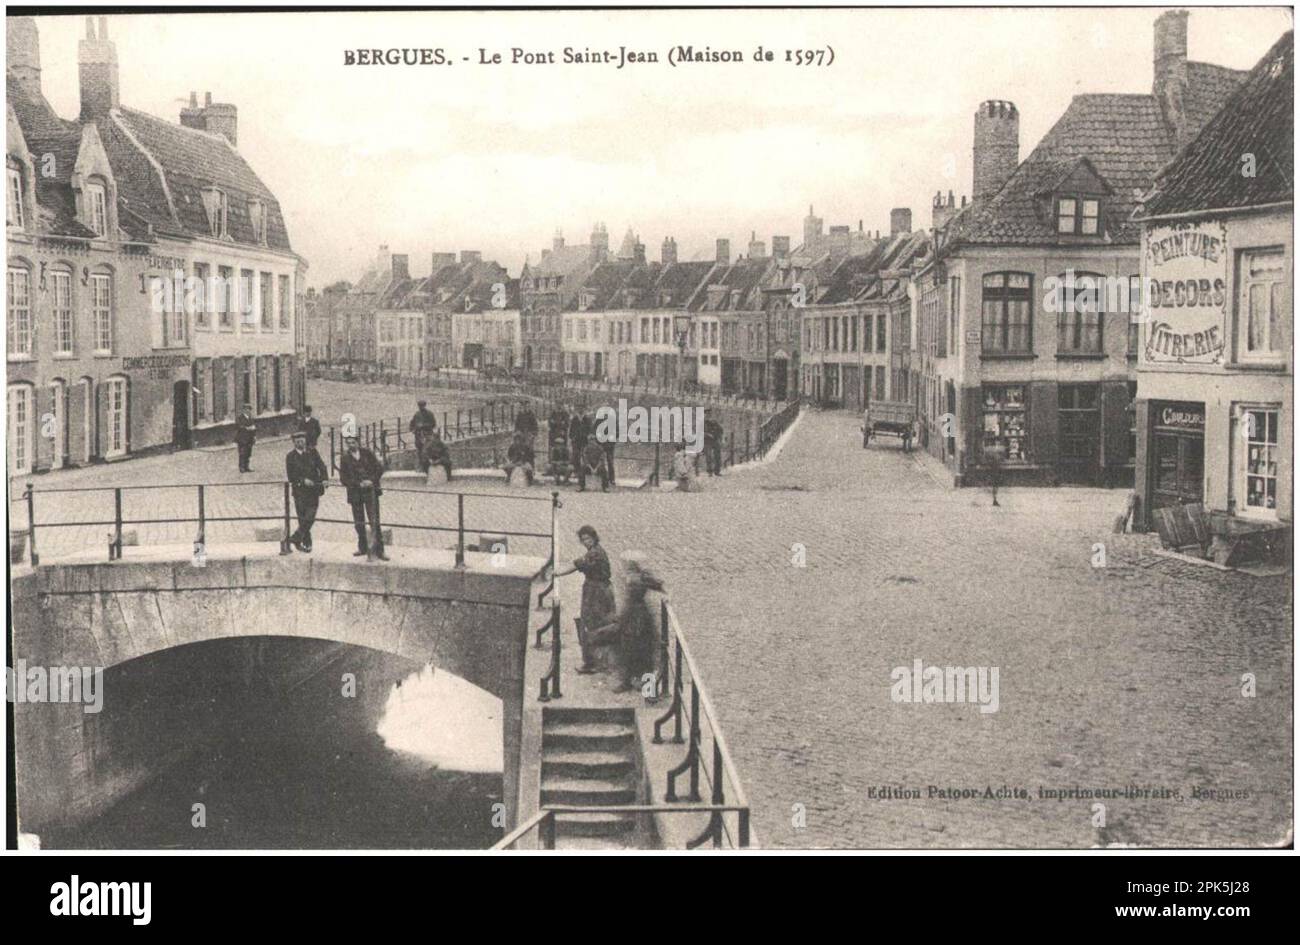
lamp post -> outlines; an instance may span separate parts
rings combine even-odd
[[[680,314],[674,316],[674,337],[679,350],[678,373],[678,381],[684,388],[685,376],[685,352],[688,342],[691,320],[690,315]]]

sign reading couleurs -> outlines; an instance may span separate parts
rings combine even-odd
[[[1225,326],[1228,254],[1225,228],[1221,222],[1202,221],[1150,227],[1145,242],[1145,307],[1144,358],[1147,363],[1222,364],[1226,340]]]

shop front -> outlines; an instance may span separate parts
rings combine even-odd
[[[1148,451],[1148,490],[1150,508],[1154,510],[1175,505],[1201,504],[1204,500],[1205,432],[1205,407],[1203,403],[1175,401],[1154,401],[1149,404],[1151,429],[1151,445]]]

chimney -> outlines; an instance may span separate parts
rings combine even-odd
[[[756,240],[756,231],[751,231],[751,239],[748,246],[748,250],[747,254],[749,259],[762,259],[766,258],[766,247],[764,242]]]
[[[646,264],[646,256],[645,245],[638,240],[635,244],[633,251],[633,261],[636,265],[643,266]]]
[[[431,274],[435,274],[441,269],[445,267],[456,265],[456,253],[434,252],[431,256]]]
[[[1185,110],[1185,98],[1188,86],[1187,65],[1187,26],[1188,12],[1184,10],[1171,10],[1159,15],[1154,26],[1154,67],[1153,94],[1159,104],[1165,124],[1173,134],[1177,151],[1190,141],[1190,129]]]
[[[808,216],[804,219],[804,245],[810,247],[814,246],[822,237],[822,230],[823,222],[822,218],[816,217],[813,212],[813,208],[810,204]]]
[[[462,250],[460,254],[460,261],[462,265],[477,263],[481,262],[482,255],[480,251],[472,251]]]
[[[937,192],[932,202],[932,229],[937,231],[944,228],[956,213],[957,209],[953,192],[949,190],[946,199],[941,192]],[[966,199],[963,197],[963,207]]]
[[[661,247],[661,262],[666,267],[677,263],[677,246],[674,238],[670,237],[665,237]]]
[[[986,199],[996,194],[1011,176],[1019,162],[1019,116],[1015,105],[1009,101],[992,100],[981,103],[974,117],[973,172],[973,200]]]
[[[891,239],[898,236],[910,234],[912,227],[912,214],[910,208],[893,208],[890,213],[890,233]]]
[[[790,254],[790,237],[775,235],[771,239],[772,253],[777,260],[787,258]]]
[[[237,109],[233,104],[223,103],[212,103],[211,98],[211,93],[206,93],[206,102],[204,110],[204,117],[207,132],[224,135],[232,146],[237,146]]]
[[[35,20],[31,17],[8,17],[7,22],[7,69],[15,78],[21,87],[32,97],[39,97],[41,93],[41,73],[39,51],[39,36]]]
[[[552,247],[553,251],[557,252],[563,249],[565,244],[564,238],[561,231],[557,228],[553,238]]]
[[[594,263],[604,262],[609,256],[609,239],[608,232],[604,223],[599,223],[593,229],[590,245],[590,261]]]
[[[109,111],[119,107],[119,89],[118,66],[114,44],[108,40],[107,17],[99,17],[97,33],[94,18],[86,17],[86,38],[79,42],[78,59],[80,97],[80,119],[85,122],[104,118]]]
[[[716,247],[715,260],[718,265],[728,265],[730,261],[730,244],[729,239],[719,237],[716,241]]]
[[[393,254],[391,257],[391,270],[393,281],[402,281],[409,280],[409,258],[407,254]]]
[[[206,131],[206,122],[203,109],[198,106],[196,92],[192,91],[189,94],[189,105],[180,111],[180,122],[182,126]]]
[[[829,235],[829,247],[831,254],[839,256],[848,255],[851,243],[851,228],[847,225],[830,226]]]

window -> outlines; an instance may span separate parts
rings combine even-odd
[[[278,280],[279,320],[279,329],[285,331],[289,330],[291,326],[292,300],[291,283],[290,277],[286,275],[280,275]]]
[[[1134,359],[1138,357],[1140,342],[1140,329],[1142,317],[1142,302],[1141,298],[1142,282],[1140,275],[1131,275],[1129,279],[1127,358]]]
[[[207,294],[207,284],[210,272],[210,268],[207,264],[198,263],[194,265],[194,288],[192,298],[192,303],[195,319],[196,328],[206,328],[208,324],[208,318],[206,302]]]
[[[1057,300],[1058,330],[1058,353],[1102,353],[1102,316],[1104,308],[1104,279],[1100,274],[1084,272],[1077,273],[1072,270],[1058,277],[1059,288]]]
[[[248,201],[248,207],[250,222],[256,242],[265,245],[267,241],[266,216],[266,207],[264,203],[258,200]]]
[[[1002,458],[1008,463],[1022,463],[1028,460],[1028,437],[1025,387],[1021,385],[988,385],[983,388],[984,435],[983,440],[985,448],[998,448],[1003,450]]]
[[[1241,251],[1238,264],[1239,291],[1237,297],[1237,351],[1239,360],[1278,360],[1284,356],[1286,341],[1284,337],[1287,312],[1285,305],[1286,273],[1284,266],[1284,251],[1280,248]]]
[[[883,312],[876,316],[876,351],[879,353],[885,353],[887,345],[887,325],[886,316]]]
[[[254,294],[253,272],[249,270],[241,270],[240,277],[238,305],[243,325],[256,325],[256,313],[254,307]]]
[[[7,188],[6,221],[8,226],[22,227],[24,223],[23,200],[23,184],[21,172],[18,168],[7,167]]]
[[[228,202],[226,194],[217,188],[208,187],[202,191],[202,198],[207,216],[211,235],[218,238],[226,238],[228,234],[227,226],[228,218]]]
[[[211,403],[207,391],[212,378],[211,363],[209,359],[196,359],[193,364],[192,375],[193,419],[194,423],[203,423],[212,420],[210,413]]]
[[[268,356],[256,357],[256,409],[259,414],[267,412],[269,408],[269,397],[271,389],[269,371]],[[390,366],[395,366],[396,358],[396,353],[390,350],[388,354],[390,358]]]
[[[104,382],[103,392],[105,399],[107,422],[105,446],[105,456],[125,455],[128,412],[126,382],[125,378],[111,378]]]
[[[163,278],[155,277],[150,280],[152,297],[161,304],[159,342],[161,347],[183,347],[186,343],[186,321],[183,300],[175,298],[171,288]]]
[[[1240,464],[1238,511],[1245,515],[1254,515],[1271,518],[1276,517],[1278,478],[1280,409],[1273,407],[1251,407],[1243,408],[1240,415],[1244,428],[1241,432],[1242,455]]]
[[[28,384],[11,385],[8,389],[8,462],[11,475],[24,475],[32,471],[34,439],[33,400],[33,390]]]
[[[232,314],[234,302],[233,295],[233,271],[232,267],[220,266],[218,270],[219,281],[215,287],[216,291],[215,301],[220,327],[224,329],[232,329],[233,318]]]
[[[9,357],[30,357],[33,352],[33,331],[30,292],[30,271],[23,267],[9,267],[7,274],[7,333],[8,341],[7,352]]]
[[[1032,353],[1031,292],[1032,277],[1028,273],[1001,272],[985,275],[983,279],[982,318],[982,345],[985,353]]]
[[[1100,200],[1093,198],[1083,198],[1063,197],[1057,199],[1057,232],[1063,234],[1095,235],[1099,232]]]
[[[113,327],[112,280],[110,275],[101,273],[90,276],[90,295],[96,354],[111,354],[113,347]]]
[[[86,203],[86,224],[95,235],[103,237],[107,235],[107,206],[106,191],[103,183],[91,182],[86,185],[85,193]]]
[[[74,351],[74,341],[73,337],[74,319],[72,303],[72,276],[69,270],[55,270],[50,273],[50,292],[54,333],[54,355],[72,355]]]
[[[272,307],[273,303],[273,296],[272,275],[268,273],[260,273],[259,285],[258,305],[260,316],[260,323],[262,328],[269,330],[274,327]]]

